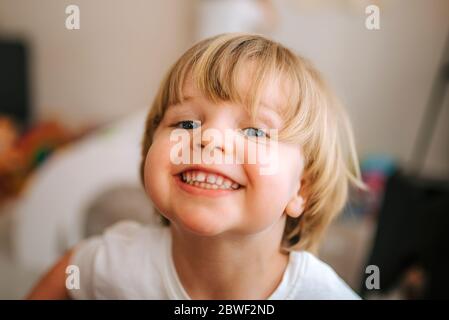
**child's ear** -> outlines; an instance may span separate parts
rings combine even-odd
[[[303,182],[304,182],[302,179],[301,181],[298,192],[294,195],[287,205],[285,211],[287,215],[293,218],[297,218],[303,213],[305,204],[305,193],[306,195],[305,188]]]
[[[290,200],[285,209],[286,214],[291,217],[293,218],[297,218],[303,213],[304,207],[304,200],[300,194],[296,195]]]

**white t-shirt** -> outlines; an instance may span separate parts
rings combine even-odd
[[[124,221],[116,224],[106,230],[102,236],[98,236],[84,240],[76,246],[70,264],[79,266],[80,284],[79,289],[72,289],[68,291],[73,299],[190,299],[179,280],[172,258],[171,249],[171,236],[169,228],[161,225],[142,225],[136,222]],[[282,300],[287,299],[360,299],[357,295],[329,266],[306,251],[296,251],[290,253],[289,262],[280,284],[268,299]]]

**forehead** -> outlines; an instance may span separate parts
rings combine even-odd
[[[287,95],[289,84],[284,78],[279,75],[274,75],[266,78],[260,86],[260,95],[258,103],[258,106],[265,109],[269,109],[268,111],[274,112],[281,114],[287,106],[288,100],[288,95]],[[251,72],[239,72],[236,78],[234,87],[236,92],[231,92],[229,99],[218,99],[216,100],[229,101],[241,104],[245,104],[246,99],[252,94],[254,94],[251,81],[253,78]],[[198,88],[194,81],[192,75],[188,75],[185,80],[181,91],[182,99],[188,101],[193,99],[198,100],[208,100],[207,96],[214,95],[214,94],[204,92]]]

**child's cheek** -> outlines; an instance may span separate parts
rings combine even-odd
[[[257,198],[262,199],[270,199],[270,202],[277,207],[286,206],[287,203],[297,190],[301,177],[303,161],[299,150],[297,147],[280,143],[278,146],[267,149],[268,152],[265,155],[261,154],[265,158],[260,158],[261,162],[253,166],[247,166],[246,170],[254,184],[254,188]],[[266,202],[266,200],[261,202]]]
[[[259,175],[271,177],[276,180],[277,179],[289,180],[288,178],[297,178],[301,169],[302,163],[300,150],[298,146],[283,143],[269,140],[268,143],[259,145],[257,149],[257,166]]]
[[[164,199],[164,194],[166,195],[169,188],[170,179],[172,176],[173,168],[171,164],[169,155],[170,153],[170,139],[163,136],[155,136],[147,154],[144,169],[144,179],[146,191],[155,205],[159,207],[159,203],[164,203],[168,199]]]

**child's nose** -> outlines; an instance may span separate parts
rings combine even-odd
[[[224,153],[225,153],[225,149],[224,146],[220,145],[212,145],[214,146],[210,146],[210,148],[215,149],[217,149]],[[200,143],[199,146],[202,150],[203,149],[207,146],[205,145],[209,145],[212,143],[208,142],[206,143]]]
[[[203,149],[207,146],[210,150],[217,149],[221,151],[225,155],[233,152],[233,147],[234,139],[233,134],[234,136],[233,130],[227,127],[214,127],[210,126],[201,126],[201,130],[194,133],[193,144],[192,146]]]
[[[199,139],[194,139],[194,142],[197,141],[197,147],[203,149],[207,146],[211,149],[217,149],[224,153],[225,153],[226,150],[225,145],[225,138],[224,134],[220,131],[216,130],[213,136],[209,134],[204,134],[204,132],[202,132],[200,137],[197,138]]]

